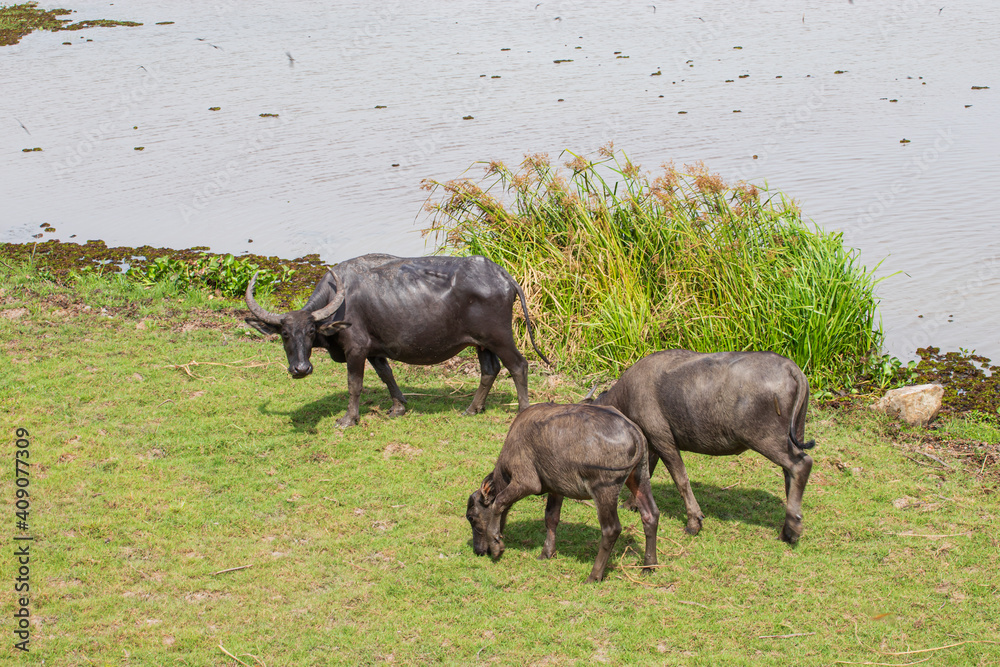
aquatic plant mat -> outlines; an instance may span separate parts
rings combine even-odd
[[[15,5],[0,5],[0,46],[17,44],[21,38],[35,30],[62,31],[73,31],[92,27],[141,26],[142,23],[124,20],[94,19],[75,22],[58,17],[70,15],[74,11],[67,9],[53,9],[49,10],[39,9],[36,1]]]
[[[844,247],[840,234],[830,234],[803,220],[796,205],[780,193],[769,193],[745,182],[731,187],[701,163],[680,169],[669,163],[653,178],[609,145],[603,148],[596,163],[566,151],[562,168],[543,155],[528,156],[517,171],[499,162],[487,163],[484,177],[425,183],[434,220],[426,232],[442,243],[445,252],[485,255],[508,270],[524,287],[542,339],[555,347],[551,355],[575,370],[594,373],[617,372],[656,349],[681,348],[700,351],[771,350],[795,360],[815,386],[850,387],[867,372],[873,356],[881,351],[882,334],[876,311],[874,274],[859,263],[856,251]]]
[[[506,532],[507,551],[498,563],[472,555],[465,501],[491,467],[514,413],[514,385],[503,372],[481,416],[461,415],[479,381],[474,354],[437,369],[393,365],[411,412],[397,419],[385,417],[392,403],[372,371],[367,372],[360,425],[342,432],[333,424],[347,407],[345,368],[315,353],[316,373],[301,382],[288,378],[281,345],[246,329],[241,305],[205,292],[158,285],[148,290],[113,277],[89,275],[60,286],[20,267],[0,265],[0,406],[9,462],[13,458],[15,427],[30,433],[31,637],[30,654],[13,650],[13,617],[14,466],[9,464],[0,487],[10,509],[5,526],[5,655],[19,665],[211,665],[452,664],[765,665],[876,664],[994,665],[1000,662],[1000,534],[1000,470],[995,429],[965,456],[941,443],[930,449],[865,410],[810,408],[806,436],[817,439],[813,472],[804,499],[805,534],[796,549],[777,539],[784,512],[780,470],[752,452],[732,458],[685,457],[706,521],[699,537],[684,534],[683,505],[662,465],[653,476],[653,491],[661,511],[658,570],[640,577],[642,530],[637,515],[622,510],[623,528],[603,584],[584,585],[601,538],[595,512],[588,503],[565,503],[554,560],[542,561],[544,498],[529,498],[514,506]],[[529,383],[533,400],[576,401],[587,387],[533,367]]]

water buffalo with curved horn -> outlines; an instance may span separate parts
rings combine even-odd
[[[550,364],[536,346],[522,289],[506,271],[485,257],[432,257],[402,258],[374,253],[336,264],[317,284],[306,304],[299,310],[282,314],[267,312],[253,297],[256,274],[246,290],[246,303],[253,316],[245,321],[264,334],[280,333],[288,362],[288,372],[297,380],[313,372],[309,359],[313,347],[326,348],[335,361],[347,364],[349,397],[347,413],[336,422],[341,428],[357,424],[365,363],[369,362],[388,389],[393,402],[389,416],[404,415],[406,401],[393,376],[388,359],[419,365],[437,364],[450,358],[467,347],[476,346],[481,369],[481,382],[465,414],[479,413],[503,363],[510,373],[516,386],[519,412],[528,407],[527,362],[515,345],[512,329],[512,305],[519,297],[533,347],[546,364]]]

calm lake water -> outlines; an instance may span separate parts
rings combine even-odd
[[[765,183],[798,199],[805,214],[827,230],[838,230],[885,279],[878,288],[889,353],[909,359],[917,346],[965,347],[1000,360],[1000,220],[996,200],[1000,163],[1000,5],[994,1],[817,1],[470,2],[137,1],[66,3],[76,20],[99,18],[142,21],[144,26],[33,34],[0,52],[0,241],[29,241],[44,222],[57,228],[45,238],[104,239],[109,245],[210,246],[214,251],[295,256],[317,252],[329,263],[372,251],[416,256],[430,251],[418,230],[426,224],[420,180],[458,178],[477,160],[501,159],[516,165],[525,153],[559,154],[564,149],[593,156],[609,141],[651,172],[670,159],[680,165],[701,160],[728,179]]]

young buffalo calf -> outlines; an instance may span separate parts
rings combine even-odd
[[[617,510],[618,496],[624,482],[636,498],[646,539],[644,566],[656,566],[656,540],[659,512],[651,493],[646,440],[639,428],[614,408],[587,404],[560,405],[548,403],[533,405],[519,414],[512,424],[494,469],[468,500],[467,517],[472,527],[474,552],[480,556],[489,553],[496,560],[504,551],[502,534],[510,508],[517,501],[530,495],[549,493],[545,512],[546,536],[541,558],[551,558],[555,550],[555,534],[563,498],[594,499],[602,532],[601,546],[587,583],[601,581],[611,551],[621,531]]]

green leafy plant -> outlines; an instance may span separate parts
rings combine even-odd
[[[883,391],[890,388],[899,387],[912,383],[916,379],[918,362],[914,359],[904,364],[899,358],[886,354],[878,357],[873,357],[870,362],[869,369],[867,374],[873,387]]]
[[[159,257],[143,266],[129,269],[126,276],[141,284],[170,283],[183,290],[193,287],[202,287],[217,291],[223,296],[238,298],[242,296],[255,272],[259,272],[255,289],[262,294],[268,294],[274,291],[276,285],[287,280],[295,273],[295,269],[283,265],[278,272],[259,267],[256,263],[229,255],[222,256],[206,256],[194,259],[179,259],[168,256]]]

